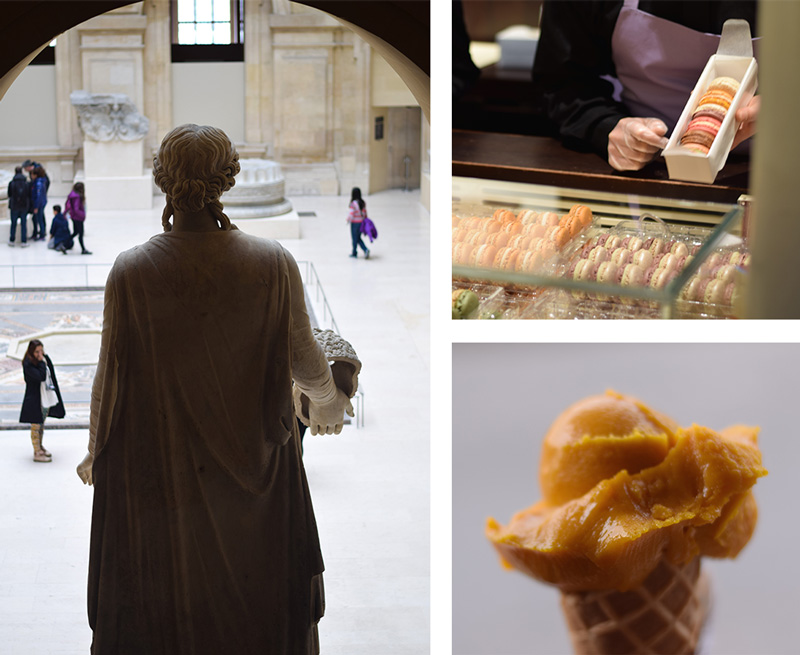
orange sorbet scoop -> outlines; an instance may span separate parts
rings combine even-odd
[[[489,518],[486,531],[505,564],[568,592],[606,589],[629,590],[638,586],[663,558],[678,566],[699,555],[735,558],[751,537],[758,516],[751,488],[759,477],[766,475],[757,444],[758,428],[737,426],[718,432],[696,425],[685,429],[632,398],[608,391],[604,396],[590,397],[572,406],[554,422],[544,442],[540,474],[544,500],[514,516],[506,528]]]

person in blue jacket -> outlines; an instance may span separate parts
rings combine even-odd
[[[60,205],[53,205],[54,216],[51,225],[50,234],[53,238],[53,248],[66,255],[68,250],[73,248],[74,243],[69,224],[66,218],[62,213]]]
[[[31,187],[31,212],[33,215],[33,240],[44,240],[47,234],[46,221],[44,214],[44,210],[47,204],[47,178],[44,170],[41,166],[37,166],[32,170],[31,175],[32,180]]]

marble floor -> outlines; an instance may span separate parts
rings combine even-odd
[[[341,435],[306,437],[305,463],[314,502],[326,566],[326,615],[320,623],[321,651],[327,655],[419,654],[429,652],[429,492],[430,484],[429,216],[414,192],[389,191],[365,198],[380,235],[371,248],[371,259],[350,259],[345,197],[303,197],[290,199],[301,216],[302,239],[281,240],[297,259],[313,263],[341,333],[354,344],[363,363],[364,427],[346,426]],[[27,430],[0,429],[0,652],[11,655],[86,654],[92,637],[86,621],[85,592],[92,491],[81,484],[73,469],[83,456],[88,435],[85,429],[46,430],[45,443],[54,456],[51,464],[33,463]],[[17,286],[46,288],[52,285],[101,286],[117,253],[143,241],[160,230],[160,208],[147,212],[122,211],[88,214],[85,244],[94,254],[61,256],[38,242],[25,249],[0,245],[0,289],[9,286],[9,275],[17,276]],[[11,332],[40,326],[35,296],[28,296],[27,315],[0,308],[0,341],[4,346],[0,360],[5,360]],[[97,311],[94,298],[63,306],[65,316],[90,324]],[[15,365],[5,362],[0,372],[3,401],[13,402]],[[80,415],[80,393],[75,392],[75,415]],[[9,226],[0,221],[4,238]]]

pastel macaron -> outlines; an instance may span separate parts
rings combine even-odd
[[[740,83],[734,78],[725,76],[721,76],[714,79],[708,86],[707,91],[721,90],[733,98],[740,88]]]
[[[511,271],[515,270],[516,263],[520,253],[522,252],[519,248],[505,247],[498,250],[493,261],[493,268],[498,269]]]
[[[488,244],[483,244],[474,250],[470,257],[470,262],[472,266],[483,268],[491,268],[498,250],[496,246]]]
[[[463,242],[454,243],[452,254],[453,263],[459,265],[469,265],[470,261],[470,257],[475,248],[473,245]]]

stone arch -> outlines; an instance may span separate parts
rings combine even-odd
[[[328,13],[352,29],[382,55],[404,81],[419,103],[425,116],[429,117],[430,97],[429,86],[430,64],[430,6],[428,0],[383,0],[367,2],[360,0],[296,0],[300,3]],[[47,0],[36,2],[28,0],[10,0],[2,4],[3,20],[0,30],[0,101],[19,74],[52,39],[67,30],[93,17],[132,3],[128,0]]]

